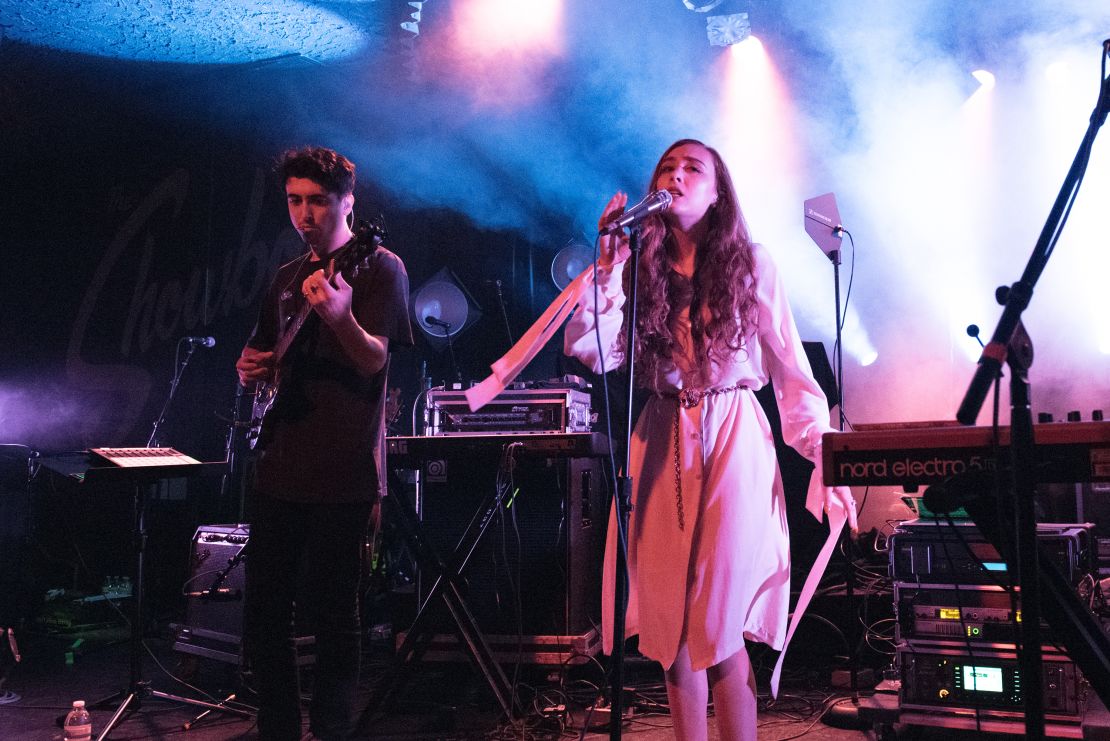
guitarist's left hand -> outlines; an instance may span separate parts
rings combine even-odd
[[[308,302],[323,321],[332,326],[351,318],[352,290],[341,273],[335,273],[334,284],[325,277],[324,270],[317,270],[306,278],[302,285],[302,290]]]
[[[310,306],[334,332],[347,355],[353,360],[360,371],[368,377],[378,372],[384,367],[388,354],[388,341],[385,337],[368,334],[357,322],[352,312],[352,289],[340,272],[336,272],[330,282],[324,271],[318,270],[309,276],[302,285],[303,291]]]

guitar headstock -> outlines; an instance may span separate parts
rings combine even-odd
[[[355,229],[355,238],[334,258],[334,272],[341,272],[350,277],[355,277],[361,268],[365,267],[367,258],[373,254],[384,239],[386,235],[383,216],[380,214],[371,221],[360,220]]]
[[[371,244],[375,247],[379,244],[386,238],[387,234],[383,215],[379,214],[372,221],[360,220],[355,230],[356,238],[356,242]]]

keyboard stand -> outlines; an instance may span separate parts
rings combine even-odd
[[[356,729],[356,734],[369,732],[374,713],[388,698],[397,685],[397,680],[408,665],[420,659],[435,633],[427,625],[430,605],[437,596],[443,600],[455,625],[455,633],[470,659],[488,683],[506,718],[514,718],[517,708],[511,683],[496,660],[465,601],[459,587],[462,574],[502,502],[504,495],[494,487],[466,528],[448,562],[444,560],[422,534],[417,514],[402,492],[398,490],[385,497],[385,506],[389,506],[402,535],[417,561],[423,579],[434,582],[419,607],[416,617],[395,657],[394,666],[377,682]]]
[[[74,471],[72,466],[53,468],[51,458],[43,458],[43,465],[85,485],[94,483],[130,485],[133,491],[132,522],[132,545],[134,561],[133,593],[130,620],[130,667],[128,688],[93,703],[89,707],[109,707],[118,699],[119,703],[111,718],[97,737],[97,741],[103,741],[130,714],[140,709],[143,700],[151,697],[201,707],[209,711],[228,712],[247,717],[253,717],[253,712],[233,706],[208,702],[158,691],[151,688],[150,682],[142,678],[143,632],[144,565],[147,535],[145,521],[148,486],[168,478],[224,475],[227,466],[225,462],[130,467],[108,466],[94,466],[81,471]]]

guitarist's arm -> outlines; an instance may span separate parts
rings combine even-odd
[[[352,290],[341,273],[337,273],[330,283],[321,271],[317,271],[304,280],[303,288],[306,298],[312,307],[335,333],[345,352],[355,364],[360,373],[367,377],[374,375],[385,366],[388,356],[388,339],[384,336],[368,334],[358,323],[351,310]]]

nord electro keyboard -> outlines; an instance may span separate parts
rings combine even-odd
[[[827,433],[823,439],[823,469],[825,482],[830,485],[864,486],[871,485],[917,486],[942,482],[954,475],[975,470],[994,471],[998,466],[992,446],[993,428],[949,426],[909,427],[894,424],[891,429],[873,429],[860,431]],[[1047,483],[1108,482],[1110,478],[1110,422],[1063,422],[1034,425],[1036,462],[1035,469],[1038,481]],[[1003,467],[1008,467],[1010,429],[1004,426],[999,431]]]
[[[447,458],[498,455],[509,445],[516,445],[516,454],[538,458],[576,458],[605,456],[609,451],[609,439],[604,434],[596,432],[550,433],[509,435],[505,434],[471,435],[403,436],[387,437],[387,454],[391,465],[397,466]]]

